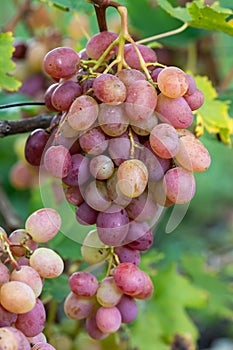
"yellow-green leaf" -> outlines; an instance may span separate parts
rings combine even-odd
[[[206,76],[195,76],[196,83],[198,88],[202,91],[205,97],[205,101],[203,106],[198,110],[197,115],[197,119],[202,122],[204,127],[208,133],[213,133],[219,135],[221,140],[226,144],[231,145],[231,141],[230,137],[233,133],[232,120],[229,114],[229,101],[223,101],[217,99],[218,95],[211,82]]]
[[[11,58],[12,58],[12,54],[14,50],[13,43],[14,40],[11,32],[6,32],[8,33],[0,33],[0,90],[3,89],[10,91],[14,91],[18,90],[21,85],[21,83],[12,76],[11,75],[13,72],[15,65]]]

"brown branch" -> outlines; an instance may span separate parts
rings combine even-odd
[[[121,6],[120,4],[114,1],[108,0],[91,0],[91,1],[94,6],[98,23],[99,29],[101,31],[99,32],[109,30],[107,29],[106,14],[106,9],[109,7],[113,7],[117,9],[120,5]]]
[[[22,222],[18,215],[15,211],[10,202],[5,192],[2,187],[1,183],[1,179],[0,182],[0,213],[2,217],[5,224],[4,227],[5,225],[6,230],[8,230],[12,231],[21,227],[22,227]]]
[[[23,120],[0,120],[0,138],[5,136],[28,132],[34,130],[38,128],[42,128],[44,129],[49,127],[52,119],[54,115],[42,114],[35,117],[22,119]]]

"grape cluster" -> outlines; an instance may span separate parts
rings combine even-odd
[[[44,278],[57,278],[63,271],[64,266],[63,261],[59,255],[51,249],[42,247],[38,247],[38,243],[43,243],[48,241],[54,237],[60,229],[61,223],[60,215],[53,209],[49,208],[44,208],[36,211],[30,215],[26,221],[24,229],[18,229],[7,235],[4,229],[0,227],[0,349],[27,350],[54,350],[53,346],[47,343],[46,338],[42,332],[45,326],[46,318],[46,313],[44,305],[39,298],[43,288],[43,282]]]
[[[87,331],[93,338],[100,339],[119,329],[122,322],[130,322],[137,316],[137,305],[134,299],[148,299],[153,291],[153,285],[149,276],[139,269],[140,253],[146,251],[153,243],[152,228],[156,223],[163,207],[190,202],[195,193],[195,179],[193,173],[205,171],[210,165],[210,157],[206,148],[188,128],[192,125],[194,119],[193,112],[202,106],[204,100],[202,92],[197,88],[194,78],[177,67],[166,67],[158,63],[156,53],[146,46],[133,43],[125,43],[123,49],[119,43],[117,34],[107,31],[97,34],[89,40],[84,50],[79,53],[68,47],[60,47],[48,52],[44,59],[44,71],[55,80],[45,93],[45,102],[49,110],[57,112],[52,123],[52,134],[49,143],[45,131],[37,130],[28,138],[25,149],[26,159],[33,165],[42,165],[53,178],[61,179],[67,201],[76,207],[76,220],[83,225],[96,225],[96,229],[89,232],[85,238],[81,250],[83,258],[88,264],[98,264],[105,261],[109,262],[106,278],[98,283],[94,275],[83,272],[74,273],[70,278],[71,292],[65,302],[65,312],[71,319],[80,319],[87,318],[86,325]]]

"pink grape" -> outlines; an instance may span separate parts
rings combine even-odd
[[[127,89],[132,83],[138,80],[146,80],[146,78],[144,74],[140,71],[135,69],[123,69],[116,73],[116,76],[123,82]]]
[[[109,308],[101,307],[99,308],[96,313],[96,322],[99,329],[104,333],[114,333],[120,328],[121,322],[121,315],[119,310],[114,306]]]
[[[71,187],[64,188],[64,193],[67,201],[73,205],[76,206],[78,206],[82,204],[84,200],[83,199],[82,195],[78,186],[69,186]]]
[[[140,71],[141,67],[139,59],[136,51],[132,44],[126,44],[124,47],[124,57],[127,64],[132,68]],[[150,63],[148,62],[155,63],[157,60],[157,56],[155,52],[150,48],[144,45],[138,44],[136,45],[146,63]],[[150,66],[149,69],[153,68],[153,66]]]
[[[83,151],[91,155],[97,155],[101,154],[107,149],[108,145],[108,138],[106,134],[102,131],[100,127],[96,127],[89,130],[80,136],[79,140],[81,148],[83,149]]]
[[[135,198],[133,198],[126,208],[127,213],[130,218],[138,222],[142,222],[147,221],[155,217],[159,209],[157,203],[155,203],[152,196],[148,191],[144,191],[141,195]]]
[[[36,298],[37,297],[41,294],[43,286],[42,280],[41,280],[40,276],[36,270],[29,266],[20,266],[22,267],[18,270],[13,270],[11,274],[11,281],[17,281],[22,282],[30,286],[35,294]]]
[[[44,58],[43,66],[46,73],[54,78],[60,79],[61,78],[65,78],[69,77],[73,75],[78,71],[80,63],[80,58],[78,54],[71,48],[67,47],[58,47],[48,52]]]
[[[33,253],[30,258],[30,266],[36,270],[42,278],[54,278],[59,276],[63,272],[64,266],[63,260],[61,258],[56,252],[48,248],[44,248],[43,247],[36,249]]]
[[[63,177],[62,181],[67,185],[70,186],[78,186],[82,185],[88,180],[90,176],[89,165],[89,159],[86,157],[80,154],[75,154],[71,156],[71,166],[70,170],[67,175],[68,176]]]
[[[47,343],[44,343],[40,342],[36,344],[30,349],[33,350],[56,350],[53,346]]]
[[[161,123],[153,128],[150,135],[149,142],[150,140],[150,145],[152,149],[159,157],[167,159],[172,158],[176,155],[179,149],[179,140],[178,135],[174,127],[170,125],[165,123]]]
[[[144,285],[144,278],[142,274],[142,272],[135,264],[127,262],[123,263],[120,263],[114,270],[113,276],[116,284],[121,291],[125,294],[132,296],[135,296],[143,291]]]
[[[94,123],[97,118],[99,109],[96,100],[90,96],[86,95],[82,95],[82,96],[77,97],[71,105],[67,115],[67,119],[70,126],[75,130],[80,131],[87,130],[90,126],[94,124]]]
[[[19,315],[18,317],[15,325],[17,329],[19,329],[22,333],[28,337],[33,337],[37,335],[42,332],[45,326],[46,319],[46,315],[44,306],[42,302],[38,299],[37,298],[34,308],[30,311],[26,313]]]
[[[186,92],[188,88],[189,84],[188,79],[186,75],[182,70],[177,67],[166,67],[158,74],[157,83],[158,83],[158,87],[163,94],[168,97],[173,98],[177,98],[183,96]]]
[[[142,273],[144,277],[144,286],[143,291],[135,296],[135,298],[145,300],[145,299],[149,299],[152,295],[154,290],[154,287],[152,281],[149,276],[149,275],[142,271]]]
[[[117,307],[119,310],[121,314],[122,319],[122,323],[129,323],[136,319],[136,318],[138,314],[138,306],[135,300],[131,297],[127,295],[123,295],[120,301],[117,305]]]
[[[148,172],[146,167],[142,161],[135,159],[131,159],[125,161],[119,166],[117,174],[118,183],[120,191],[125,195],[131,198],[133,198],[137,197],[141,194],[142,194],[146,187],[148,180]]]
[[[123,294],[123,292],[117,287],[113,277],[111,276],[102,280],[98,288],[96,295],[97,300],[100,305],[108,308],[114,306],[118,304]]]
[[[6,283],[1,287],[0,292],[0,296],[1,304],[7,311],[18,314],[22,314],[32,310],[35,305],[36,301],[36,298],[34,293],[31,287],[26,284],[22,282],[16,281],[11,281]]]
[[[185,96],[193,94],[197,88],[196,85],[195,79],[189,74],[186,74],[186,77],[188,81],[188,88],[185,94]]]
[[[64,303],[64,309],[66,316],[74,320],[80,320],[89,317],[93,311],[96,304],[96,302],[94,298],[87,298],[79,297],[75,294],[72,292],[70,292],[66,299]]]
[[[196,188],[195,179],[192,173],[193,172],[191,172],[179,167],[176,167],[171,169],[165,174],[163,183],[165,188],[166,194],[169,200],[171,200],[173,203],[182,204],[189,202],[193,197],[195,193]]]
[[[107,156],[103,155],[101,155],[94,157],[90,162],[90,171],[91,173],[96,179],[101,180],[105,180],[109,178],[113,173],[114,169],[114,165],[111,159]]]
[[[25,229],[18,229],[14,231],[9,235],[9,241],[10,239],[11,243],[19,244],[27,246],[30,250],[34,251],[38,246],[38,243],[32,240],[32,238]],[[14,255],[18,257],[22,257],[26,255],[26,248],[25,248],[21,246],[16,246],[12,245],[11,250]]]
[[[0,327],[3,327],[10,326],[15,323],[16,320],[18,316],[16,313],[14,313],[7,311],[0,303]]]
[[[161,94],[158,95],[156,110],[158,117],[162,122],[170,124],[175,128],[181,128],[179,129],[187,128],[192,124],[193,120],[193,116],[192,111],[185,99],[184,97],[174,98],[170,98],[166,96],[161,93]]]
[[[75,272],[70,276],[69,281],[69,286],[72,292],[78,296],[83,297],[87,297],[87,298],[91,297],[95,295],[98,287],[98,282],[96,278],[93,274],[86,272]]]
[[[154,240],[153,233],[149,225],[145,222],[140,223],[132,221],[131,221],[129,226],[129,230],[127,236],[124,243],[128,243],[127,246],[128,247],[132,249],[136,249],[140,251],[145,251],[149,249],[152,245]]]
[[[128,89],[127,93],[127,97],[125,103],[125,110],[128,117],[133,121],[142,121],[148,119],[153,113],[157,103],[157,94],[155,89],[148,81],[144,80],[138,80],[131,84]]]
[[[109,105],[104,103],[99,106],[101,107],[100,108],[98,118],[99,125],[104,132],[106,134],[113,137],[122,135],[127,129],[129,124],[129,120],[124,109],[124,105],[122,104],[115,106]]]
[[[155,113],[152,113],[152,114],[148,119],[140,121],[131,121],[131,126],[133,130],[136,134],[141,136],[145,136],[149,135],[151,131],[158,123],[158,119]]]
[[[98,327],[96,321],[96,314],[93,315],[87,318],[86,323],[86,328],[87,332],[91,338],[98,340],[101,340],[106,338],[110,334],[101,332],[101,331]]]
[[[186,135],[188,136],[181,137],[179,141],[180,145],[178,153],[176,155],[176,162],[181,166],[187,170],[195,172],[199,172],[206,171],[209,167],[211,163],[211,159],[208,151],[205,147],[201,142],[201,141],[192,136]]]
[[[124,208],[115,204],[103,212],[100,212],[97,217],[96,224],[99,237],[102,242],[107,245],[112,246],[119,246],[122,242],[126,236],[129,228],[129,219],[127,214]]]
[[[76,212],[76,218],[79,223],[83,225],[91,225],[95,224],[97,219],[98,213],[98,211],[97,211],[91,207],[85,202],[83,202],[77,207]]]
[[[39,333],[39,334],[33,337],[27,337],[31,345],[34,345],[38,343],[47,343],[47,340],[45,335],[43,334],[45,333]]]
[[[44,159],[44,163],[45,167],[49,174],[56,178],[62,178],[68,175],[69,171],[70,171],[72,162],[70,153],[69,153],[68,149],[61,145],[57,145],[59,146],[52,146],[48,148],[45,154]]]
[[[184,96],[185,99],[192,111],[199,109],[203,104],[204,102],[204,95],[201,90],[197,89],[192,93],[192,94]]]
[[[102,102],[115,105],[119,104],[125,101],[126,95],[126,88],[122,81],[116,76],[109,74],[102,74],[96,78],[93,84],[93,90],[97,98]]]
[[[128,134],[124,133],[118,137],[115,137],[109,140],[109,144],[108,151],[111,158],[117,166],[118,166],[126,160],[130,158],[132,147],[132,143]],[[139,141],[137,135],[136,136],[133,132],[132,134],[134,143],[138,145],[139,147]],[[134,156],[136,159],[139,154],[139,150],[138,148],[134,148]]]
[[[14,334],[14,335],[17,340],[18,345],[17,350],[29,350],[31,349],[30,346],[28,339],[25,336],[21,331],[13,327],[6,327],[10,332]]]
[[[1,329],[0,327],[0,349],[13,350],[18,350],[18,341],[13,332],[12,332],[8,329],[6,327],[2,327]]]
[[[58,212],[55,210],[51,208],[44,208],[36,211],[29,216],[26,221],[25,226],[25,227],[27,231],[35,242],[46,242],[52,239],[58,232],[61,226],[61,218]]]
[[[101,32],[96,34],[92,37],[89,40],[86,45],[86,52],[87,56],[95,60],[98,60],[112,42],[117,38],[117,34],[109,31],[103,31]],[[105,60],[107,60],[113,56],[114,54],[115,56],[116,51],[113,47],[107,55],[106,54]]]
[[[0,261],[0,287],[6,283],[9,282],[10,278],[10,271],[7,266]]]
[[[61,83],[56,87],[52,93],[51,98],[51,102],[55,109],[59,111],[65,111],[69,109],[72,104],[74,100],[82,94],[82,89],[80,85],[79,84],[68,80]]]
[[[85,190],[84,197],[84,198],[88,205],[97,211],[103,211],[107,210],[110,206],[111,205],[111,201],[108,195],[106,184],[105,182],[98,180],[96,180],[89,183]]]

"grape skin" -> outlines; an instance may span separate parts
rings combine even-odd
[[[14,231],[9,235],[9,240],[13,243],[19,243],[27,246],[30,250],[34,251],[38,246],[38,243],[32,240],[32,238],[25,229],[18,229]],[[12,246],[11,249],[12,253],[17,257],[22,257],[26,255],[26,248],[19,246]],[[1,281],[0,283],[1,285]]]
[[[23,333],[19,330],[13,327],[5,327],[11,332],[12,332],[17,340],[18,344],[17,350],[30,350],[30,345],[28,340]]]
[[[36,249],[33,253],[30,258],[30,266],[36,270],[42,278],[54,278],[60,276],[63,271],[64,267],[64,263],[60,256],[54,251],[48,248],[41,248],[43,247]]]
[[[11,274],[10,280],[13,281],[17,281],[22,282],[30,286],[35,294],[36,299],[42,292],[43,285],[42,281],[38,272],[29,266],[20,266],[22,267],[18,270],[13,270]]]
[[[18,316],[16,313],[14,313],[7,311],[0,303],[0,327],[3,327],[10,326],[15,323],[16,320]]]
[[[86,45],[86,52],[87,56],[93,59],[98,60],[100,57],[112,42],[117,38],[117,34],[109,31],[103,31],[95,35],[90,39],[89,40]],[[105,58],[105,60],[107,60],[113,56],[115,54],[116,50],[113,48],[108,54]]]
[[[8,329],[3,327],[4,328],[0,328],[0,349],[9,350],[18,350],[18,343],[17,339],[13,333],[9,330]]]
[[[108,248],[99,238],[97,230],[91,230],[87,235],[84,240],[81,250],[82,256],[84,260],[85,261],[90,264],[96,264],[106,260],[110,252]]]
[[[175,129],[175,128],[168,124],[162,123],[153,128],[150,135],[149,141],[152,149],[159,157],[167,159],[174,157],[177,153],[179,149],[179,140],[178,135]]]
[[[185,98],[185,99],[192,111],[199,109],[203,104],[204,102],[204,95],[201,90],[197,89],[191,94],[183,97]]]
[[[33,350],[56,350],[53,346],[47,343],[44,343],[40,342],[36,344],[30,349]]]
[[[121,314],[122,319],[122,323],[130,323],[134,320],[135,320],[138,314],[138,306],[136,302],[132,297],[125,295],[123,295],[120,301],[117,305],[117,307],[119,310]]]
[[[166,96],[172,98],[177,98],[183,96],[186,92],[189,86],[188,79],[186,75],[182,70],[177,67],[165,67],[158,75],[157,81],[160,91]]]
[[[98,211],[97,211],[91,207],[85,202],[83,202],[76,210],[76,218],[79,223],[83,225],[91,225],[95,224],[97,219],[98,213]]]
[[[108,209],[111,205],[111,201],[108,195],[106,184],[105,182],[99,180],[95,180],[95,181],[90,182],[86,188],[83,196],[88,205],[97,211],[104,211]]]
[[[74,320],[81,320],[86,318],[91,315],[93,311],[96,304],[96,302],[95,298],[87,298],[79,297],[75,294],[72,292],[70,292],[66,299],[64,303],[64,309],[66,316]]]
[[[51,98],[51,102],[55,109],[59,111],[65,111],[69,109],[74,100],[82,94],[82,89],[80,85],[79,84],[72,81],[64,81],[56,87],[52,93]]]
[[[116,285],[113,277],[111,276],[112,277],[107,277],[101,281],[96,294],[96,297],[99,304],[105,307],[112,307],[118,304],[123,294],[120,290]]]
[[[116,73],[116,76],[123,82],[127,89],[134,81],[141,80],[146,80],[146,78],[144,74],[140,71],[135,69],[123,69]]]
[[[130,67],[139,71],[141,70],[141,67],[139,59],[134,47],[132,44],[126,44],[124,47],[124,57],[126,62]],[[153,63],[157,61],[157,56],[155,52],[150,48],[144,45],[138,44],[136,45],[146,63],[151,62]],[[148,69],[153,69],[154,67],[149,65]]]
[[[10,280],[10,272],[7,266],[0,261],[0,287],[6,283]]]
[[[78,296],[83,297],[87,297],[87,298],[91,297],[95,295],[98,287],[98,282],[96,278],[93,274],[86,272],[75,272],[70,276],[69,281],[69,286],[72,292]]]
[[[79,141],[81,147],[83,151],[90,155],[99,155],[105,151],[107,149],[108,145],[108,139],[106,134],[102,131],[100,127],[96,127],[89,130],[80,136]]]
[[[31,236],[35,242],[46,242],[50,240],[57,234],[60,229],[61,225],[61,218],[57,211],[51,208],[44,208],[36,211],[29,216],[26,221],[25,226],[26,230]]]
[[[125,263],[121,263],[114,269],[114,273],[113,275],[115,282],[118,287],[123,293],[131,296],[135,296],[143,291],[144,287],[144,278],[142,274],[141,270],[139,270],[137,266],[131,263],[127,262]]]
[[[97,310],[96,317],[96,322],[99,329],[104,333],[114,333],[120,328],[121,322],[121,315],[119,310],[114,306],[113,307],[105,308],[106,307],[101,307]]]
[[[96,321],[96,314],[93,315],[87,318],[86,323],[86,328],[87,332],[90,336],[92,338],[97,340],[101,340],[104,339],[109,336],[109,335],[110,334],[101,332],[101,331],[98,327]]]
[[[126,88],[122,81],[116,76],[109,74],[102,74],[96,78],[93,84],[93,90],[97,98],[101,101],[107,104],[117,105],[125,101],[126,95]]]
[[[105,180],[109,178],[113,173],[114,169],[114,165],[111,159],[111,158],[108,157],[104,155],[100,155],[95,157],[90,161],[90,171],[91,173],[96,179],[101,180]]]
[[[114,137],[119,136],[123,134],[127,129],[129,124],[129,120],[124,109],[124,105],[122,104],[114,106],[106,104],[107,103],[101,103],[98,117],[98,121],[99,125],[106,135]]]
[[[25,313],[31,310],[32,310],[35,305],[36,301],[36,298],[34,293],[31,287],[26,284],[22,282],[16,281],[11,281],[6,283],[1,287],[0,292],[0,298],[2,306],[8,311],[13,313],[20,314]]]
[[[39,166],[42,162],[42,156],[46,146],[47,142],[49,141],[50,135],[49,133],[42,129],[35,129],[29,136],[26,142],[25,147],[25,157],[29,164],[36,166]]]
[[[71,161],[71,156],[69,152],[64,146],[60,145],[56,146],[52,146],[49,148],[47,150],[44,157],[44,163],[45,167],[49,174],[56,178],[63,178],[67,176],[71,168],[72,160]]]

